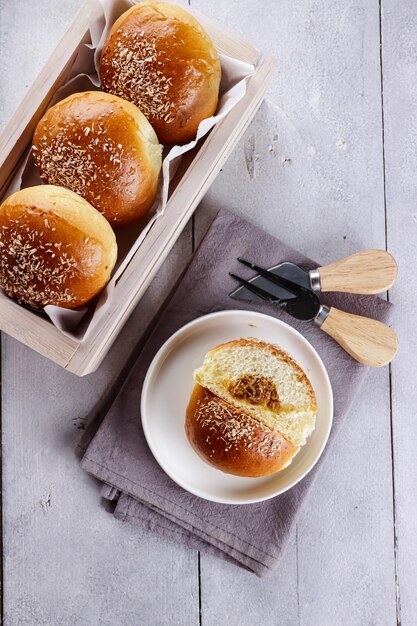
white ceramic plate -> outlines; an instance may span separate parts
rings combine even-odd
[[[175,482],[188,491],[198,496],[215,502],[233,504],[246,504],[266,500],[284,492],[300,481],[313,467],[321,455],[329,434],[333,415],[333,397],[329,378],[320,357],[308,341],[297,331],[283,322],[264,314],[248,311],[229,310],[211,314],[198,318],[180,329],[162,346],[151,363],[143,385],[141,408],[143,429],[149,446],[158,463]],[[202,364],[206,352],[220,343],[244,337],[255,337],[280,346],[291,354],[300,364],[310,379],[316,394],[318,409],[316,428],[306,444],[295,457],[288,468],[270,476],[259,478],[244,478],[225,474],[202,461],[189,444],[184,430],[185,412],[193,386],[193,371]]]

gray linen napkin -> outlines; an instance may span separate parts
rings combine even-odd
[[[287,259],[309,268],[318,266],[296,251],[232,213],[222,210],[217,216],[192,260],[169,303],[165,307],[119,393],[98,428],[94,425],[86,434],[79,446],[82,467],[105,484],[103,495],[108,498],[118,497],[114,514],[118,519],[125,520],[186,545],[232,560],[259,575],[264,575],[276,565],[284,549],[301,506],[308,493],[368,368],[353,360],[332,340],[313,323],[299,322],[267,303],[251,304],[230,299],[228,295],[236,285],[227,272],[235,271],[242,275],[251,275],[235,260],[240,255],[267,267]],[[140,411],[141,386],[148,367],[157,350],[177,329],[194,318],[213,311],[238,308],[243,309],[253,308],[283,320],[298,329],[318,351],[328,371],[334,394],[334,419],[329,441],[320,460],[310,474],[291,490],[269,501],[243,506],[216,504],[191,495],[175,484],[158,465],[148,448],[141,428]],[[331,294],[326,301],[348,312],[363,314],[390,323],[392,311],[391,304],[377,297]]]

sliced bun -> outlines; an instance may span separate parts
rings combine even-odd
[[[304,371],[286,352],[275,346],[255,339],[241,339],[220,345],[207,353],[202,366],[195,371],[194,376],[196,383],[186,413],[186,434],[195,451],[208,463],[225,472],[241,476],[255,477],[264,476],[281,470],[288,466],[314,428],[317,409],[314,391]]]
[[[43,181],[49,184],[59,185],[78,193],[103,214],[113,226],[122,226],[133,222],[143,216],[152,206],[157,193],[159,172],[161,168],[161,147],[154,131],[148,121],[136,106],[116,96],[101,92],[83,92],[73,94],[50,108],[37,125],[33,140],[33,152],[35,161]]]
[[[255,339],[243,339],[223,344],[207,353],[203,364],[194,374],[195,381],[229,403],[240,408],[274,431],[280,433],[297,446],[303,446],[315,426],[315,417],[317,410],[315,394],[310,382],[303,370],[293,358],[280,348]]]
[[[109,279],[117,257],[117,246],[114,232],[104,217],[85,200],[69,190],[55,186],[42,185],[18,191],[5,200],[0,207],[0,285],[8,296],[35,308],[53,305],[72,309],[84,305],[103,289]]]
[[[199,385],[195,385],[186,414],[186,434],[195,451],[208,463],[225,472],[239,476],[256,477],[265,476],[283,469],[297,452],[298,448],[278,433],[273,431],[242,410],[226,402],[208,390]]]
[[[220,62],[214,45],[197,20],[184,9],[162,2],[151,1],[140,3],[125,12],[114,24],[107,38],[101,56],[100,71],[103,89],[126,99],[137,105],[149,120],[163,144],[183,143],[194,139],[200,122],[214,113],[217,107],[221,72]]]

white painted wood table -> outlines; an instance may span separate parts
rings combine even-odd
[[[171,254],[98,372],[80,380],[8,337],[2,336],[3,550],[3,617],[6,626],[185,625],[289,625],[316,626],[417,624],[417,506],[416,501],[417,389],[414,380],[417,364],[415,330],[417,199],[416,159],[417,155],[417,3],[413,0],[262,0],[192,0],[193,5],[239,32],[280,61],[266,100]],[[389,248],[399,261],[400,277],[389,297],[396,304],[395,326],[400,338],[400,354],[392,367],[370,372],[307,502],[277,573],[263,580],[214,558],[171,544],[116,520],[101,506],[98,485],[80,470],[73,451],[89,413],[124,366],[135,342],[139,339],[220,206],[232,209],[324,263],[364,248]],[[0,0],[0,122],[5,123],[71,20],[82,0]]]

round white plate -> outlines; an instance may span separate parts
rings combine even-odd
[[[228,310],[214,313],[198,318],[178,330],[161,348],[153,359],[144,381],[141,404],[142,423],[147,443],[160,466],[175,482],[188,491],[198,496],[215,502],[231,504],[246,504],[266,500],[284,492],[301,480],[314,466],[321,454],[328,438],[333,418],[333,397],[329,378],[320,357],[308,341],[297,331],[285,323],[269,316],[251,311]],[[248,478],[232,476],[215,469],[200,459],[187,440],[184,427],[185,412],[194,383],[193,371],[202,364],[205,354],[212,348],[224,342],[245,337],[255,337],[280,346],[291,354],[300,364],[310,379],[316,394],[318,409],[316,428],[306,444],[295,457],[289,467],[276,474],[260,478]]]

